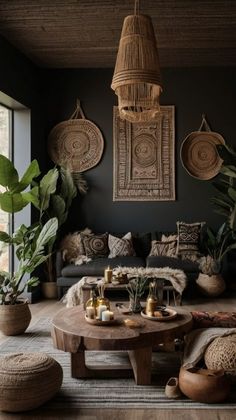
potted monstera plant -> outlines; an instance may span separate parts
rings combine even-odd
[[[11,235],[0,230],[0,242],[7,244],[13,247],[18,262],[18,266],[14,272],[0,271],[0,329],[7,335],[15,335],[24,332],[28,326],[31,318],[31,314],[27,303],[20,300],[20,296],[29,286],[33,287],[37,285],[39,281],[37,277],[29,277],[39,265],[43,264],[48,259],[49,255],[46,248],[49,243],[54,240],[57,232],[58,224],[57,218],[54,217],[49,219],[44,225],[41,220],[31,226],[22,225]],[[2,210],[12,214],[20,211],[31,202],[36,206],[42,200],[46,201],[53,190],[52,185],[55,178],[55,171],[50,171],[44,179],[45,186],[44,190],[40,188],[40,184],[35,179],[39,176],[40,172],[38,164],[36,160],[31,163],[20,180],[17,171],[12,162],[2,155],[0,155],[0,184],[3,190],[0,194],[0,206]]]

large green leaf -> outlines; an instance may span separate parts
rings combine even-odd
[[[52,218],[44,225],[37,239],[36,243],[36,247],[34,253],[34,255],[38,255],[43,252],[44,247],[52,238],[56,236],[57,231],[58,227],[58,222],[56,218]]]
[[[24,200],[26,200],[29,204],[30,202],[38,209],[40,208],[39,195],[39,187],[35,186],[30,191],[23,193],[21,193]]]
[[[19,179],[17,171],[12,163],[9,159],[2,155],[0,155],[0,185],[7,187],[10,189],[17,183]]]
[[[71,205],[72,200],[76,197],[77,193],[77,190],[74,183],[73,178],[70,171],[69,170],[62,167],[60,167],[61,181],[61,195],[63,198],[66,204],[66,209],[68,209]]]
[[[235,200],[233,201],[236,202],[236,190],[234,188],[230,187],[228,190],[228,192],[229,196],[233,199],[231,200]]]
[[[51,196],[50,207],[49,212],[52,217],[56,217],[58,220],[58,225],[61,226],[65,221],[67,216],[66,207],[64,199],[60,196],[56,194],[55,194]]]
[[[8,212],[9,213],[15,213],[20,211],[29,203],[23,197],[21,193],[17,193],[5,192],[4,193],[0,193],[0,208],[4,211]]]
[[[44,211],[49,207],[50,198],[51,194],[54,194],[56,190],[57,183],[58,177],[58,171],[55,167],[54,169],[49,170],[47,174],[44,176],[40,182],[39,190],[40,204],[40,208],[43,212]]]
[[[221,199],[217,197],[214,197],[210,200],[213,202],[219,206],[220,206],[226,209],[230,210],[232,206],[234,203],[233,204],[230,200],[230,203],[228,199],[227,201]]]
[[[5,232],[4,231],[0,231],[0,242],[8,243],[12,243],[12,239],[10,235],[9,235]]]
[[[14,192],[19,192],[23,191],[32,183],[33,179],[39,176],[40,175],[40,171],[39,166],[37,160],[33,160],[30,164],[23,176],[14,189]]]
[[[229,216],[229,224],[230,228],[234,231],[236,230],[236,202]]]
[[[236,178],[236,167],[231,165],[232,166],[225,166],[223,165],[220,170],[221,173],[229,177]]]
[[[219,156],[223,159],[224,165],[232,164],[236,165],[236,154],[232,147],[229,146],[225,144],[226,145],[216,145]]]

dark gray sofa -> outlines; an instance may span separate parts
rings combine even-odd
[[[198,264],[192,262],[187,260],[162,256],[148,256],[150,252],[152,240],[160,240],[162,232],[158,233],[146,233],[144,234],[132,233],[133,245],[137,256],[130,256],[111,258],[98,258],[79,266],[63,262],[62,257],[62,253],[58,250],[56,257],[56,268],[58,292],[58,296],[61,297],[67,288],[79,281],[83,276],[103,276],[105,268],[109,266],[113,269],[118,266],[137,267],[155,267],[159,268],[164,267],[169,267],[175,269],[181,269],[186,273],[188,281],[188,285],[185,293],[189,292],[192,293],[195,289],[195,280],[199,274]],[[114,235],[122,237],[123,233],[121,234],[113,233]],[[166,232],[167,236],[170,233]]]

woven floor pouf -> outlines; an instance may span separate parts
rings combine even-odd
[[[42,353],[16,353],[1,357],[0,358],[0,410],[10,412],[18,412],[30,410],[38,407],[53,397],[61,387],[63,375],[62,369],[58,362],[46,354]]]
[[[236,334],[227,336],[223,337],[218,337],[212,341],[212,342],[207,348],[204,357],[206,365],[208,369],[219,369],[223,368],[228,375],[236,376]]]

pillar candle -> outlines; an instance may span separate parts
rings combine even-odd
[[[102,321],[110,321],[110,311],[106,310],[104,311],[102,311]]]
[[[107,311],[107,306],[105,305],[99,305],[97,308],[97,315],[99,320],[102,320],[102,315],[103,311]]]
[[[112,275],[113,273],[112,268],[111,270],[109,266],[105,269],[104,274],[104,279],[105,283],[111,283],[112,279]]]
[[[109,310],[110,320],[113,320],[114,318],[114,314],[111,310],[110,312]]]
[[[94,319],[95,317],[95,308],[92,306],[88,306],[86,309],[86,313],[88,318]]]

